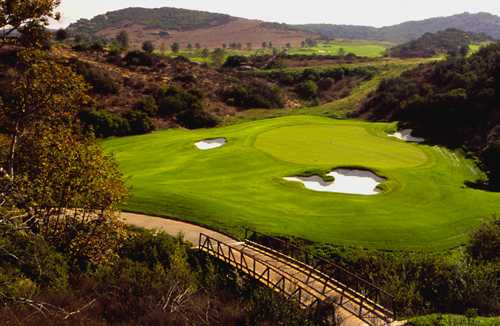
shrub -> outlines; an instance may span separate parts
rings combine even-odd
[[[203,105],[201,99],[201,94],[194,91],[188,91],[176,86],[172,86],[162,89],[157,96],[157,101],[159,108],[159,114],[164,117],[182,112],[188,110],[202,110]]]
[[[240,56],[236,55],[234,56],[229,56],[226,60],[223,66],[225,68],[237,68],[248,64],[249,62],[248,58],[244,56]]]
[[[296,93],[302,98],[308,100],[310,100],[316,98],[318,94],[318,88],[317,84],[313,81],[312,80],[308,80],[299,84],[295,89]]]
[[[102,95],[115,94],[119,92],[119,87],[117,83],[104,71],[100,70],[80,61],[74,61],[75,70],[82,75],[89,84],[93,87],[93,91],[97,93]]]
[[[149,96],[145,96],[135,104],[134,108],[139,111],[143,112],[144,113],[148,116],[150,117],[154,117],[158,115],[159,109],[158,105],[154,97],[147,95]]]
[[[146,53],[152,54],[154,52],[155,48],[154,44],[150,41],[147,41],[143,43],[142,48]]]
[[[192,108],[182,111],[176,115],[176,118],[179,123],[185,127],[190,129],[207,128],[215,127],[219,122],[217,118],[213,115],[205,111],[201,108]]]
[[[131,66],[145,66],[150,67],[154,66],[157,61],[155,57],[148,53],[147,53],[140,51],[130,51],[132,52],[128,52],[124,59],[123,59],[126,65]]]
[[[104,110],[92,109],[88,109],[86,110],[82,110],[80,114],[80,120],[86,125],[91,128],[96,136],[102,138],[114,136],[124,136],[130,134],[131,128],[129,121],[118,114],[112,113]]]
[[[258,80],[254,80],[247,84],[240,84],[232,87],[223,92],[223,98],[227,104],[243,108],[280,108],[284,106],[284,101],[280,90],[277,86],[271,85],[263,81]]]
[[[148,133],[154,130],[153,124],[150,118],[147,113],[138,111],[130,111],[121,116],[128,121],[129,129],[129,133],[135,135]]]
[[[500,261],[500,218],[495,217],[490,220],[483,222],[480,227],[473,232],[467,249],[469,254],[473,259],[483,261]]]
[[[330,89],[335,83],[335,81],[333,78],[327,77],[319,80],[317,84],[318,88],[323,91]]]

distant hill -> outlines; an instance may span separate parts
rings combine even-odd
[[[406,58],[411,57],[432,57],[440,54],[453,53],[458,53],[462,51],[468,51],[469,45],[476,43],[492,41],[492,38],[484,34],[466,32],[456,29],[449,29],[435,33],[427,33],[417,39],[395,47],[389,50],[389,56]]]
[[[434,18],[418,21],[412,21],[392,26],[378,28],[366,26],[344,25],[316,24],[300,25],[296,27],[312,32],[318,33],[327,38],[361,39],[372,40],[387,41],[397,43],[404,43],[417,38],[427,33],[433,33],[452,28],[475,33],[483,33],[495,39],[500,39],[500,17],[487,13],[478,13],[476,14],[464,13],[458,15]]]
[[[157,47],[170,45],[175,42],[180,43],[182,47],[198,44],[203,47],[212,48],[221,47],[223,43],[240,43],[244,47],[250,46],[260,48],[263,42],[271,42],[276,46],[284,46],[288,43],[297,46],[307,38],[318,38],[319,34],[298,29],[284,24],[268,23],[256,20],[243,19],[227,15],[175,8],[160,8],[156,9],[134,8],[128,8],[97,16],[90,20],[82,19],[68,27],[68,31],[75,34],[95,35],[107,38],[114,38],[120,31],[125,30],[129,33],[132,46],[137,48],[146,40],[152,41]]]

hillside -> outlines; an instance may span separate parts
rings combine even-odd
[[[398,43],[404,43],[422,36],[426,33],[433,33],[443,30],[452,28],[475,33],[483,33],[495,39],[500,39],[500,17],[487,13],[478,13],[476,14],[465,13],[447,17],[440,17],[417,21],[411,21],[396,25],[379,28],[364,26],[347,25],[315,24],[296,26],[311,32],[320,33],[323,37],[330,38],[359,39],[387,41]]]
[[[82,19],[68,27],[68,31],[74,34],[94,35],[106,38],[114,38],[122,29],[129,33],[132,47],[140,47],[144,41],[152,41],[158,48],[167,47],[176,41],[184,48],[189,44],[198,44],[204,48],[213,48],[222,47],[222,44],[240,43],[245,47],[251,46],[257,48],[261,47],[263,42],[271,42],[275,46],[284,46],[288,43],[297,46],[307,38],[315,38],[319,36],[315,33],[299,30],[283,24],[266,23],[261,21],[233,17],[226,15],[190,10],[171,8],[148,9],[140,8],[128,8],[97,16],[90,20]]]
[[[471,44],[492,41],[489,37],[484,34],[465,32],[455,29],[449,29],[435,33],[427,33],[417,39],[395,47],[388,51],[391,56],[404,58],[413,57],[431,57],[442,54],[453,53],[459,53],[464,50],[466,54]]]
[[[377,91],[369,97],[358,116],[373,120],[392,121],[400,121],[402,127],[415,129],[415,134],[423,137],[434,143],[446,145],[455,148],[461,146],[481,159],[484,169],[489,175],[491,188],[500,189],[500,105],[500,44],[494,44],[482,49],[476,54],[468,58],[454,57],[434,65],[423,65],[411,71],[404,73],[401,77],[387,80],[381,83]]]

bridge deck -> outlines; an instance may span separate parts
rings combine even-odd
[[[199,249],[229,264],[283,295],[298,302],[303,307],[310,307],[322,302],[332,303],[336,308],[337,317],[342,321],[342,325],[350,326],[371,325],[387,325],[392,322],[385,309],[366,298],[361,294],[350,291],[346,291],[346,287],[320,272],[315,270],[311,267],[287,257],[273,250],[249,241],[240,242],[224,243],[200,233]]]

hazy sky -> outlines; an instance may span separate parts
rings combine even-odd
[[[108,11],[130,7],[145,7],[149,8],[164,7],[172,7],[201,10],[228,14],[239,17],[259,19],[267,21],[291,23],[295,24],[308,23],[324,23],[381,26],[391,25],[410,20],[416,20],[439,16],[444,16],[466,12],[476,13],[482,11],[500,15],[500,0],[354,0],[247,0],[243,1],[235,0],[62,0],[61,10],[63,17],[62,24],[66,25],[80,18],[90,18]]]

